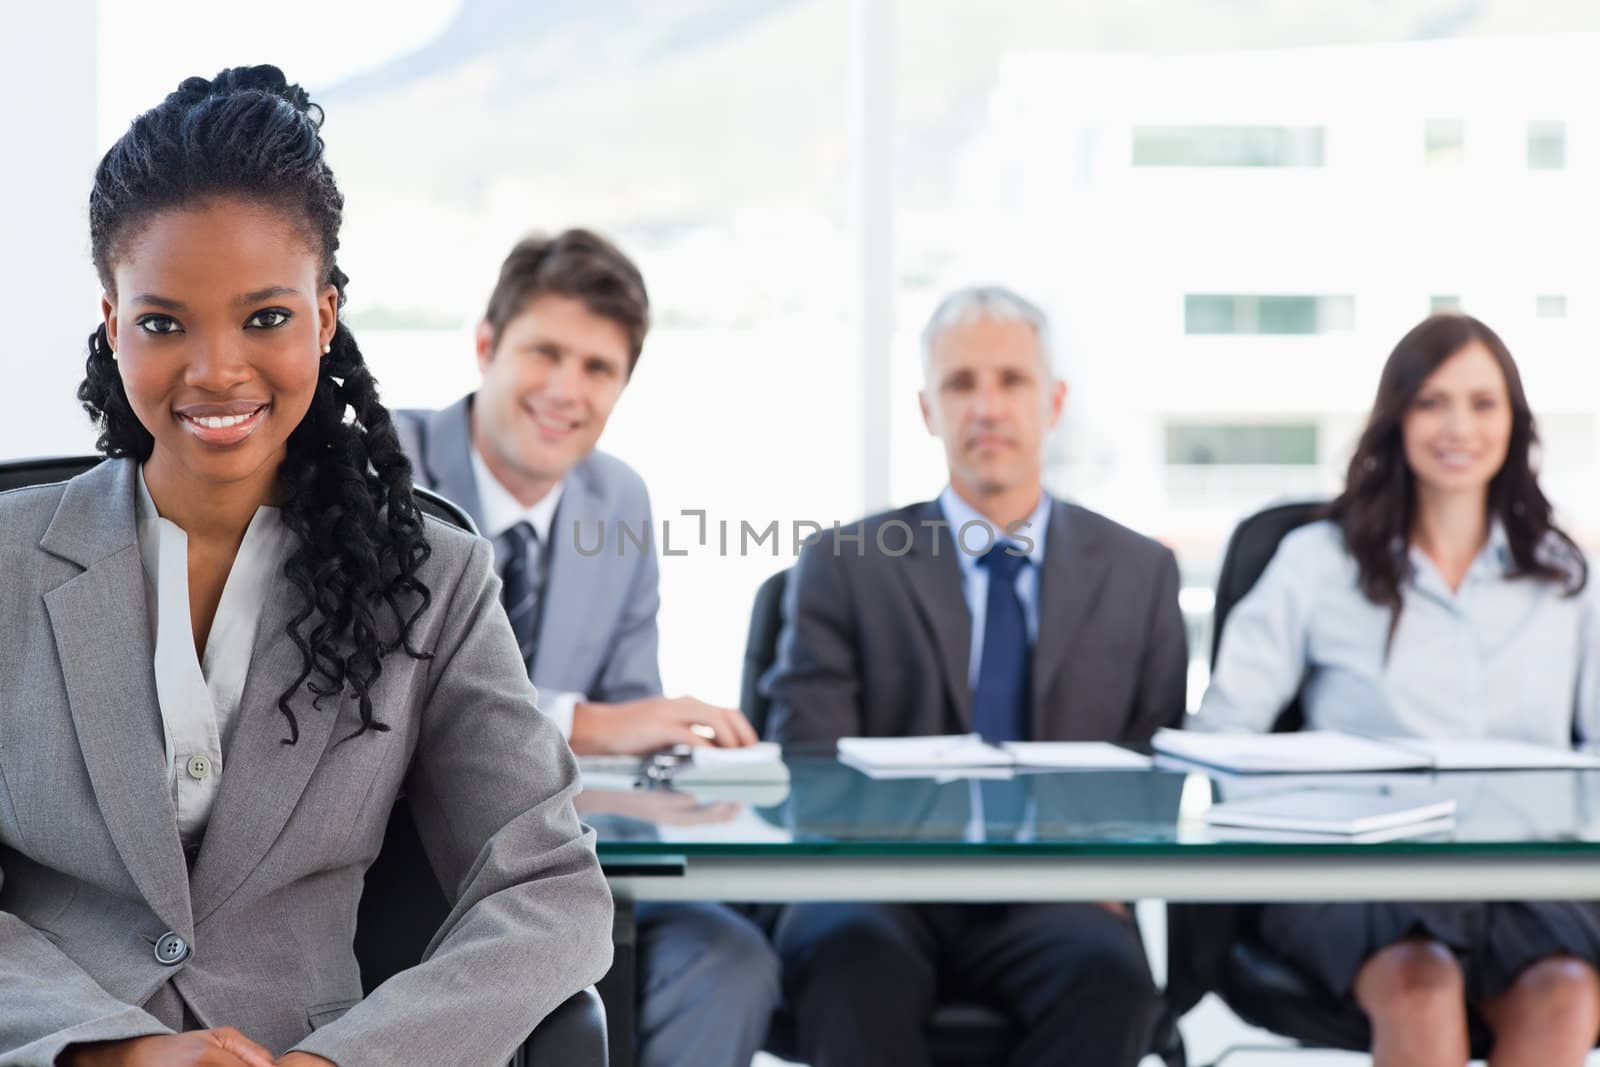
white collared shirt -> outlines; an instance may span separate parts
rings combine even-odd
[[[483,518],[480,532],[493,543],[497,555],[496,568],[502,575],[507,561],[498,557],[503,551],[501,536],[518,523],[527,522],[534,530],[538,542],[530,549],[529,572],[536,576],[540,586],[548,591],[548,573],[552,532],[558,506],[564,491],[564,482],[559,482],[534,505],[526,507],[496,478],[474,444],[469,453]],[[586,694],[571,692],[540,692],[536,696],[538,707],[558,725],[564,737],[570,737],[575,706],[587,700]]]
[[[1512,739],[1559,747],[1600,741],[1600,689],[1595,602],[1598,574],[1592,570],[1585,591],[1566,597],[1561,583],[1505,575],[1511,561],[1505,533],[1498,524],[1454,591],[1427,556],[1413,546],[1408,553],[1412,571],[1403,584],[1403,608],[1386,657],[1391,611],[1368,600],[1358,587],[1358,569],[1335,522],[1324,520],[1296,530],[1285,538],[1261,578],[1227,617],[1213,678],[1192,725],[1200,728],[1265,731],[1296,692],[1301,692],[1308,727],[1373,735]]]
[[[155,636],[154,671],[170,785],[181,839],[187,847],[200,841],[221,783],[225,757],[245,687],[262,611],[281,572],[291,538],[276,507],[260,506],[245,533],[225,584],[202,657],[196,657],[188,583],[188,538],[180,526],[160,516],[147,489],[141,466],[137,475],[136,532],[145,580],[150,626]]]
[[[969,688],[976,688],[981,660],[986,619],[989,571],[978,564],[987,550],[1000,540],[1014,540],[1019,548],[1031,546],[1026,554],[1033,566],[1020,568],[1015,579],[1017,592],[1023,607],[1030,644],[1036,642],[1038,630],[1039,575],[1044,559],[1052,501],[1049,495],[1041,490],[1040,499],[1031,515],[1010,534],[994,526],[948,485],[940,494],[938,502],[956,544],[963,582],[963,591],[971,621],[971,640],[969,654]]]

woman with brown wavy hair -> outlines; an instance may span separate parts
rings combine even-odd
[[[1556,746],[1600,741],[1600,709],[1594,615],[1583,554],[1555,522],[1534,470],[1538,434],[1515,364],[1500,337],[1474,317],[1449,313],[1428,318],[1401,338],[1383,369],[1375,404],[1348,470],[1346,489],[1317,521],[1287,536],[1259,582],[1230,614],[1199,726],[1265,731],[1298,693],[1309,727],[1372,735],[1505,738]],[[1354,999],[1371,1021],[1375,1065],[1459,1065],[1468,1059],[1469,1018],[1493,1033],[1492,1066],[1581,1064],[1600,1032],[1600,915],[1589,903],[1431,903],[1270,904],[1261,911],[1261,933],[1282,955],[1337,996]]]

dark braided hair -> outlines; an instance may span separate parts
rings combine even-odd
[[[289,439],[277,479],[283,522],[298,538],[283,572],[302,600],[285,631],[302,654],[302,670],[277,701],[293,744],[300,734],[292,699],[303,685],[313,694],[312,707],[348,689],[359,702],[361,731],[389,729],[375,718],[370,695],[387,655],[398,650],[420,660],[430,655],[411,646],[412,629],[432,598],[416,574],[430,553],[412,486],[411,469],[353,335],[341,321],[321,362],[313,401]],[[321,109],[272,65],[226,69],[213,79],[188,78],[157,107],[141,115],[100,161],[89,203],[93,261],[107,292],[114,292],[112,265],[126,242],[155,215],[217,197],[236,197],[268,205],[303,224],[320,253],[322,281],[336,287],[342,308],[348,279],[335,263],[344,199],[324,158]],[[96,447],[107,456],[147,460],[155,441],[131,409],[103,323],[90,337],[85,376],[77,395],[100,431]]]

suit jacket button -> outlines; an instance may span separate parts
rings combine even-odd
[[[184,939],[172,931],[167,931],[156,942],[154,952],[156,960],[163,965],[174,966],[186,960],[190,954],[190,947]]]

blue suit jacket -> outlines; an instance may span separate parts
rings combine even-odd
[[[638,543],[653,526],[647,488],[639,475],[619,459],[594,450],[569,473],[552,528],[552,543],[537,646],[529,673],[539,690],[583,692],[591,701],[618,702],[660,695],[657,621],[660,578],[652,539],[642,551]],[[471,461],[470,408],[475,394],[470,394],[440,411],[399,410],[392,414],[403,447],[413,463],[415,483],[436,491],[463,507],[481,526],[483,515]]]

